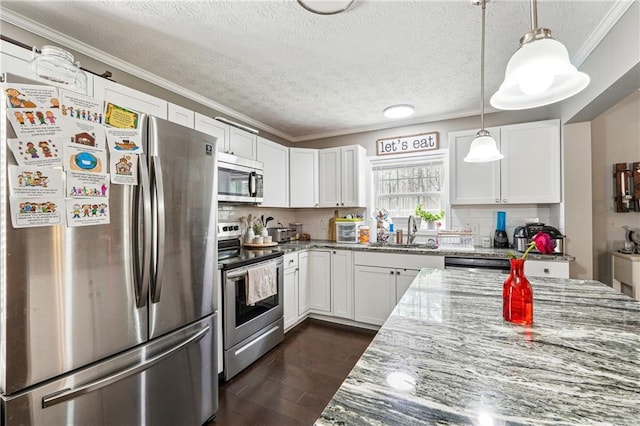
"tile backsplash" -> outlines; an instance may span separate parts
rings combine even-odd
[[[262,214],[266,217],[270,216],[275,219],[269,223],[269,227],[281,226],[288,227],[289,223],[298,222],[303,223],[303,232],[310,234],[312,239],[328,239],[328,231],[329,221],[334,215],[335,209],[293,208],[269,208],[256,206],[220,204],[218,210],[218,220],[236,220],[242,217],[246,217],[250,214],[260,217]],[[338,209],[338,216],[342,217],[348,214],[360,215],[364,214],[365,209],[357,208],[344,208]]]

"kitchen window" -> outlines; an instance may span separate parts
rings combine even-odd
[[[414,210],[418,204],[422,204],[423,209],[435,213],[445,210],[446,204],[446,168],[445,156],[442,152],[437,154],[387,159],[375,159],[371,161],[373,175],[374,209],[386,209],[394,221],[414,215]],[[444,224],[446,217],[440,222]]]

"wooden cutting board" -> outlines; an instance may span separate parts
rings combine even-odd
[[[328,240],[334,242],[336,241],[336,232],[335,219],[337,218],[339,213],[337,209],[334,212],[334,217],[329,220],[328,227]]]

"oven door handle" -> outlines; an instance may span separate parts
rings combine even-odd
[[[226,278],[229,280],[237,280],[247,275],[248,271],[249,270],[244,268],[242,269],[237,271],[233,271],[226,274]]]

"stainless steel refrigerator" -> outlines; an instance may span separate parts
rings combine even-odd
[[[139,186],[110,185],[110,224],[69,228],[63,225],[16,229],[12,227],[8,209],[7,165],[16,163],[3,140],[0,151],[2,161],[1,214],[2,227],[0,307],[1,417],[4,425],[201,425],[216,413],[218,401],[216,343],[217,304],[216,297],[217,262],[216,221],[217,202],[216,141],[214,137],[153,117],[146,117],[143,126],[145,145],[139,168]],[[13,131],[5,120],[9,138]]]

